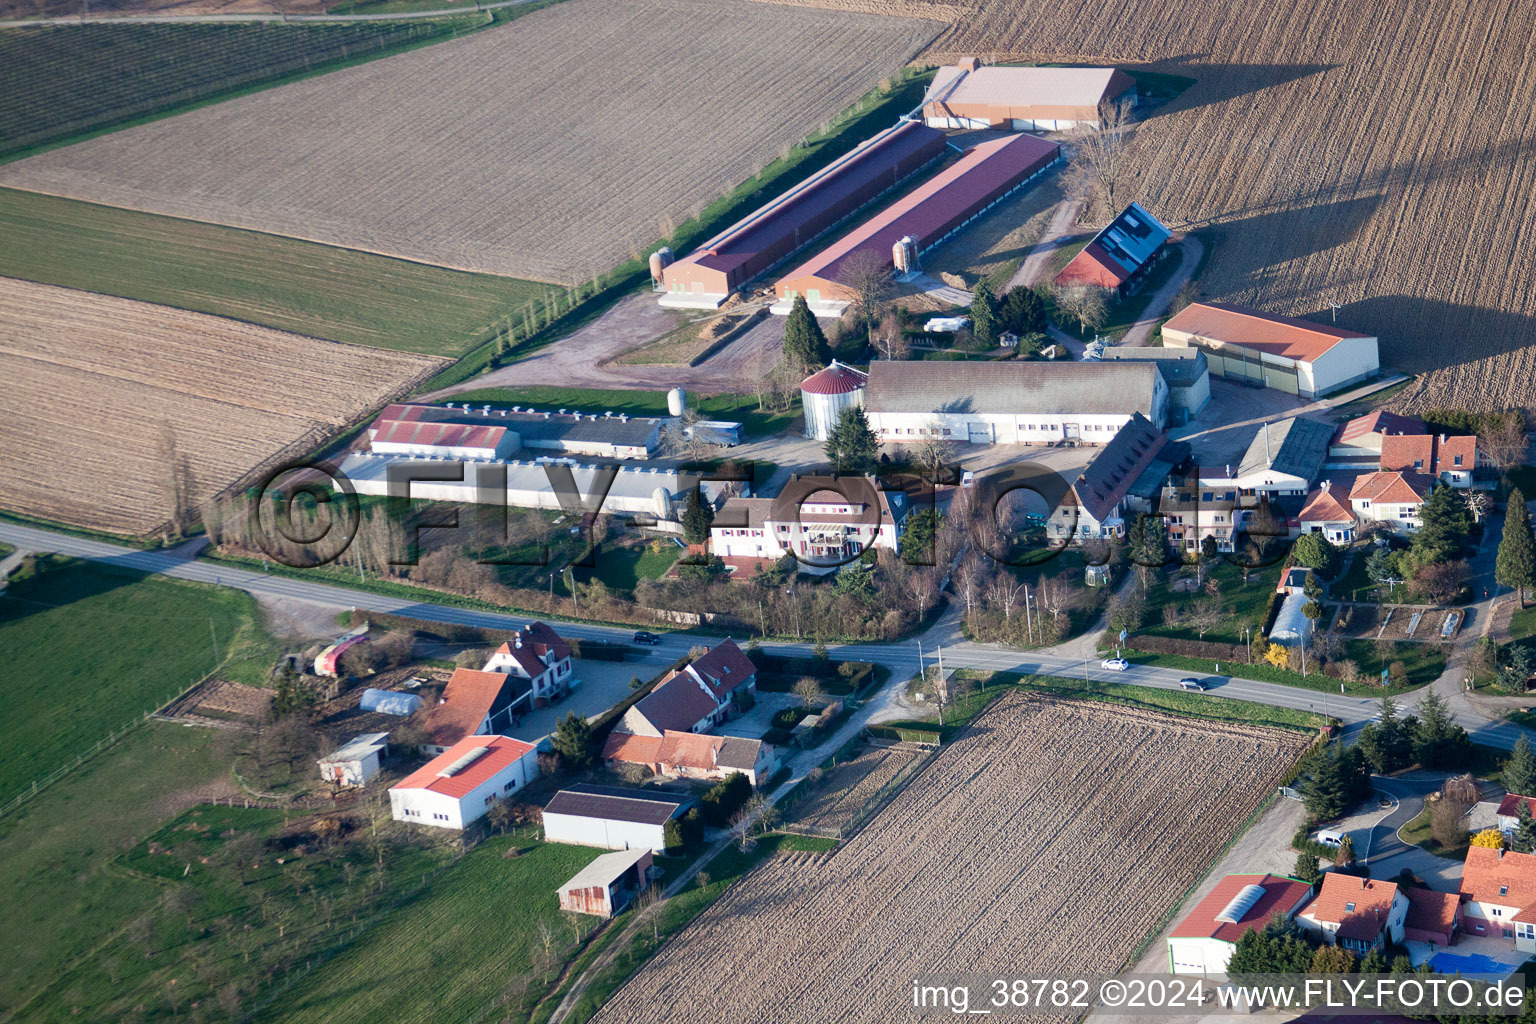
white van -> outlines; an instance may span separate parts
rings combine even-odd
[[[1316,841],[1326,846],[1337,848],[1341,846],[1345,837],[1343,833],[1332,830],[1320,830],[1317,834]]]

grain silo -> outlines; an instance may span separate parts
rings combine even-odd
[[[905,274],[919,269],[917,239],[908,233],[893,244],[892,254],[893,266],[898,274]]]
[[[801,388],[806,437],[818,440],[826,440],[845,408],[863,405],[868,374],[834,360],[830,365],[802,381]]]
[[[669,415],[675,417],[682,416],[686,409],[686,391],[681,388],[672,388],[667,395],[667,405]]]
[[[649,256],[649,270],[653,286],[658,288],[662,286],[663,280],[663,272],[674,260],[673,251],[668,247],[664,246]]]

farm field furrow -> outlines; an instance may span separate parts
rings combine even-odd
[[[719,977],[731,977],[730,1019],[747,1022],[900,1021],[922,1019],[911,1006],[911,979],[931,971],[993,973],[1006,977],[1111,972],[1119,968],[1187,890],[1306,745],[1304,734],[1199,722],[1102,705],[1010,693],[980,715],[966,735],[943,750],[888,806],[832,856],[822,859],[776,858],[759,867],[664,947],[596,1016],[599,1022],[706,1022],[720,1019]]]
[[[0,183],[53,194],[288,235],[463,269],[569,284],[609,270],[744,180],[869,91],[934,37],[940,23],[758,5],[747,0],[569,0],[504,26],[250,95],[19,160],[0,169]]]
[[[825,771],[814,795],[793,809],[789,817],[798,823],[818,827],[840,828],[848,825],[861,808],[900,773],[909,767],[918,754],[911,750],[880,748],[870,748],[854,758]]]
[[[1328,319],[1336,302],[1339,325],[1379,335],[1382,364],[1422,375],[1395,400],[1397,408],[1536,406],[1536,265],[1530,242],[1536,222],[1536,51],[1529,45],[1536,0],[1443,0],[1429,5],[1402,0],[1236,5],[1187,0],[1128,8],[1079,0],[1046,5],[982,0],[953,23],[919,59],[939,64],[970,53],[1015,60],[1128,64],[1193,77],[1197,83],[1150,117],[1132,142],[1133,197],[1176,228],[1199,230],[1216,244],[1198,285],[1204,298],[1251,304],[1278,313]],[[825,0],[838,10],[891,14],[906,8],[896,0]]]
[[[0,506],[81,526],[137,533],[155,528],[171,516],[171,448],[186,464],[191,502],[214,494],[285,450],[311,443],[440,368],[441,360],[343,345],[149,304],[0,278],[0,376],[8,382],[8,412],[0,454]]]

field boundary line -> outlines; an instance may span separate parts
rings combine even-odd
[[[99,24],[167,24],[328,23],[404,21],[446,17],[458,17],[528,4],[536,0],[498,0],[491,3],[477,2],[473,5],[424,11],[369,14],[308,15],[275,13],[270,14],[180,15],[123,15],[99,17],[76,16],[11,20],[0,20],[0,29],[45,26],[75,26]]]

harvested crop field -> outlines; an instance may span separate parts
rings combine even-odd
[[[752,872],[668,944],[615,995],[594,1019],[603,1022],[709,1022],[720,1019],[719,978],[730,978],[731,1020],[747,1022],[900,1021],[921,1019],[910,1006],[912,978],[937,971],[996,973],[1002,977],[1112,972],[1120,967],[1202,873],[1235,829],[1273,786],[1307,742],[1301,733],[1227,726],[1102,705],[1012,693],[998,700],[961,739],[944,748],[882,812],[829,858],[806,862],[775,858]]]
[[[1206,298],[1248,303],[1280,313],[1327,318],[1335,301],[1340,325],[1380,335],[1383,363],[1423,375],[1394,402],[1400,410],[1457,405],[1479,408],[1536,407],[1536,265],[1530,241],[1536,230],[1536,51],[1529,45],[1536,0],[1462,0],[1363,2],[1220,4],[1192,0],[1128,7],[1078,0],[1056,5],[982,0],[959,17],[920,59],[939,63],[970,52],[1007,59],[1132,64],[1196,78],[1196,84],[1153,114],[1133,144],[1134,197],[1177,228],[1207,229],[1216,244],[1199,284]],[[836,9],[886,13],[901,6],[895,0],[827,0]]]
[[[169,518],[171,506],[167,433],[189,468],[191,499],[213,494],[287,449],[289,456],[442,367],[442,359],[342,345],[196,313],[0,277],[0,377],[7,381],[7,412],[0,447],[0,507],[86,527],[136,533],[154,529]]]
[[[887,786],[913,767],[915,761],[925,755],[913,748],[870,747],[857,756],[824,771],[811,796],[796,805],[788,816],[797,823],[818,828],[843,828],[852,823],[856,815]]]
[[[54,194],[289,235],[454,267],[568,284],[614,267],[759,170],[782,150],[807,136],[898,69],[938,32],[938,23],[762,5],[744,0],[568,0],[507,25],[250,95],[21,160],[0,169],[5,184]]]

